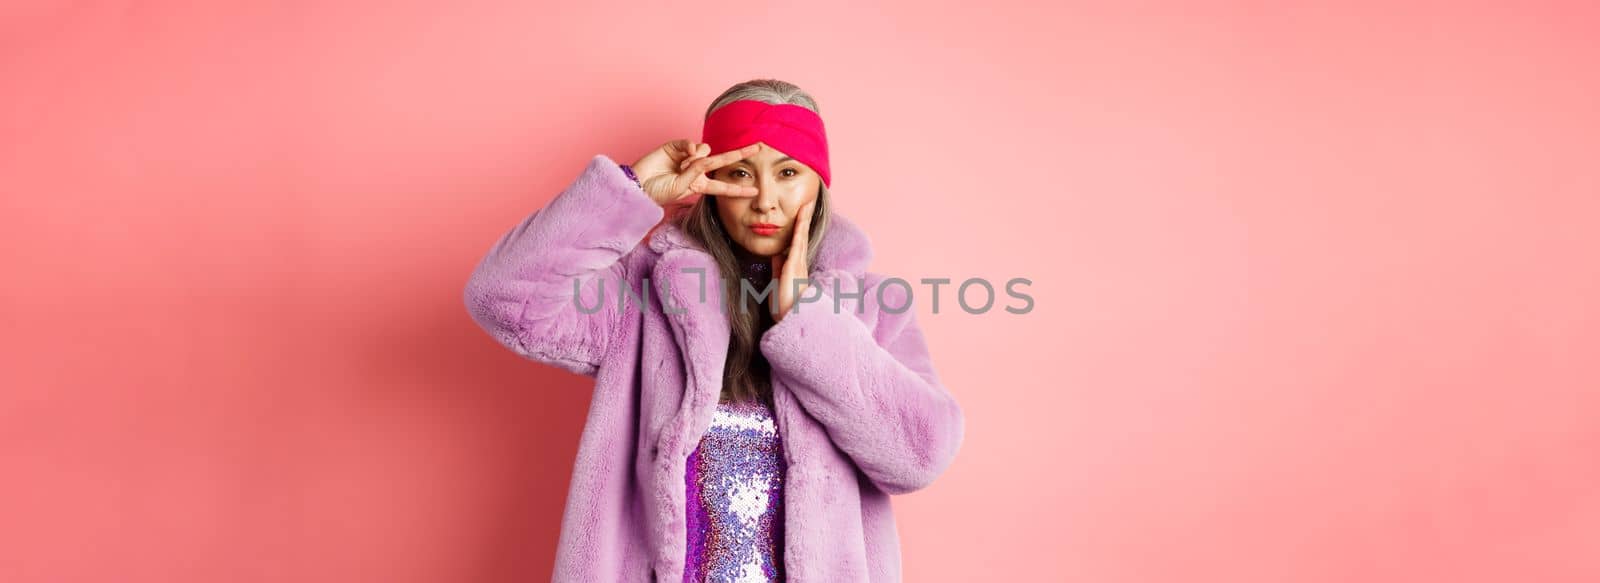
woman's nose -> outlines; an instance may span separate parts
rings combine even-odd
[[[778,208],[778,195],[779,189],[775,183],[775,179],[769,175],[763,175],[757,183],[758,193],[754,200],[756,210],[765,211]]]
[[[764,187],[759,189],[759,193],[752,199],[752,206],[755,211],[762,212],[777,208],[777,196],[767,194],[776,190]]]

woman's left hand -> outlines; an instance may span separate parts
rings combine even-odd
[[[812,213],[816,200],[814,199],[801,208],[796,221],[791,241],[786,253],[778,253],[772,257],[772,268],[777,277],[779,285],[776,294],[774,322],[780,321],[788,313],[798,297],[806,291],[809,286],[809,266],[807,260]]]

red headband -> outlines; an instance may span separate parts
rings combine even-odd
[[[717,109],[705,120],[702,138],[711,148],[711,155],[734,150],[760,141],[808,166],[819,175],[825,185],[831,186],[826,137],[822,121],[816,112],[802,106],[790,104],[771,104],[754,100],[737,100]]]

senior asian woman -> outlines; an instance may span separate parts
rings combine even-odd
[[[465,301],[472,318],[500,344],[527,358],[594,378],[595,387],[565,505],[553,579],[560,582],[671,581],[899,582],[902,557],[889,496],[924,489],[950,465],[963,439],[964,414],[937,374],[904,286],[880,286],[886,276],[866,270],[873,253],[864,232],[830,207],[831,173],[823,124],[815,99],[790,83],[765,78],[734,85],[708,107],[701,141],[672,140],[626,165],[598,154],[566,189],[505,233],[481,260],[466,286]]]

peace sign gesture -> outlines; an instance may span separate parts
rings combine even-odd
[[[760,152],[762,143],[757,142],[746,147],[710,156],[710,144],[681,139],[668,142],[640,158],[632,167],[646,193],[661,207],[691,204],[695,199],[690,195],[701,194],[736,197],[755,197],[759,192],[755,187],[737,185],[711,179],[705,174]]]
[[[774,322],[780,321],[788,313],[795,302],[809,287],[808,279],[810,275],[807,254],[809,247],[809,233],[816,198],[802,206],[799,211],[792,239],[787,251],[772,256],[772,270],[779,284],[774,304]]]

